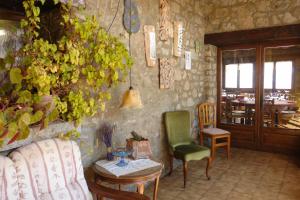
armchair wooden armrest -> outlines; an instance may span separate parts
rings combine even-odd
[[[132,192],[122,191],[117,190],[105,187],[90,181],[87,181],[87,182],[89,189],[94,197],[96,196],[97,198],[102,200],[104,197],[112,199],[121,200],[151,200],[147,196]]]

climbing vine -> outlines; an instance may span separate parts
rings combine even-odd
[[[2,73],[6,73],[9,78],[1,82],[0,97],[0,146],[4,144],[10,144],[15,141],[27,138],[30,132],[29,125],[40,124],[42,128],[47,126],[51,122],[58,119],[75,122],[77,126],[84,117],[95,115],[99,110],[104,111],[106,101],[110,100],[111,96],[108,89],[115,86],[123,80],[127,74],[127,70],[132,66],[132,60],[125,46],[115,37],[107,33],[104,29],[100,27],[99,23],[95,17],[87,17],[83,20],[78,18],[72,6],[72,1],[66,4],[60,4],[60,9],[61,19],[60,26],[64,30],[62,35],[59,40],[53,42],[43,38],[41,34],[40,17],[40,8],[38,4],[44,4],[46,0],[25,0],[23,3],[26,17],[21,22],[21,26],[24,31],[23,45],[19,50],[15,51],[9,52],[4,60],[1,64]],[[55,4],[58,4],[58,0],[53,0]]]

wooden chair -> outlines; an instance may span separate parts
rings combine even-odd
[[[211,139],[211,156],[213,161],[215,157],[216,148],[223,147],[227,148],[227,159],[231,158],[230,157],[231,139],[231,135],[228,131],[217,128],[216,127],[216,108],[215,104],[211,103],[203,103],[198,106],[199,125],[200,131],[199,136],[200,134],[200,144],[203,145],[203,141],[204,137],[207,137]],[[217,140],[221,140],[223,142],[217,142]]]
[[[173,168],[173,158],[180,159],[183,163],[184,183],[184,187],[186,186],[187,172],[187,165],[188,161],[194,160],[198,160],[207,159],[206,174],[207,178],[210,179],[208,172],[211,163],[210,150],[206,147],[194,144],[190,136],[190,128],[191,124],[189,111],[176,111],[170,112],[165,113],[165,124],[168,137],[170,158],[170,171],[169,175],[171,175]]]

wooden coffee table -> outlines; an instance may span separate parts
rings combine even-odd
[[[93,166],[93,170],[95,173],[95,182],[98,183],[105,182],[113,184],[117,184],[119,185],[119,189],[121,189],[121,185],[135,184],[137,187],[138,193],[143,194],[144,192],[144,184],[149,181],[153,181],[154,179],[154,185],[153,200],[157,200],[157,194],[158,190],[159,180],[163,167],[163,165],[158,166],[154,167],[144,170],[132,173],[127,175],[121,176],[118,177],[112,174],[105,169],[95,164]]]

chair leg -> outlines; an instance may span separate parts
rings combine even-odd
[[[216,139],[213,137],[211,137],[211,157],[213,161],[215,158],[216,144]]]
[[[211,157],[208,157],[207,160],[206,172],[206,176],[209,181],[210,179],[210,177],[208,171],[209,173],[209,169],[211,165],[212,159]]]
[[[183,161],[183,166],[184,180],[184,189],[186,187],[187,173],[187,161]]]
[[[231,149],[231,137],[230,134],[227,138],[227,159],[229,160],[230,159]]]
[[[200,130],[199,134],[200,133],[199,135],[200,139],[200,145],[203,146],[204,141],[203,143],[204,137],[203,139],[203,134]]]
[[[169,175],[170,177],[173,171],[173,157],[171,154],[169,157],[170,166],[170,170]]]

